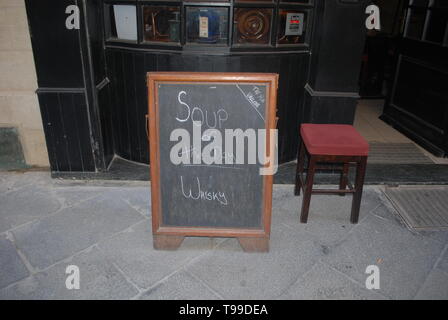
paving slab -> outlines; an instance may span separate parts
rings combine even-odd
[[[413,298],[431,270],[443,249],[444,245],[439,242],[411,232],[405,228],[382,218],[372,215],[366,219],[342,242],[332,249],[330,253],[324,260],[330,266],[346,274],[360,283],[365,283],[367,275],[365,271],[368,265],[377,265],[380,270],[380,294],[395,299],[409,299]]]
[[[436,267],[442,270],[446,273],[448,273],[448,248],[445,248],[444,252],[440,258],[440,259],[437,263]]]
[[[150,222],[145,220],[125,232],[120,233],[106,240],[99,243],[99,247],[106,256],[112,261],[141,289],[147,289],[154,285],[166,277],[182,268],[194,258],[206,253],[211,252],[214,239],[206,238],[186,238],[180,248],[176,251],[171,251],[155,250],[153,247],[152,235]]]
[[[381,299],[386,298],[447,299],[448,249],[448,232],[423,232],[406,229],[379,187],[367,186],[364,192],[359,225],[351,225],[349,221],[351,197],[313,195],[308,224],[299,223],[299,214],[302,198],[293,196],[294,185],[274,185],[270,253],[244,253],[236,239],[187,237],[177,251],[157,251],[153,249],[150,215],[150,195],[149,186],[133,182],[71,181],[51,179],[48,172],[0,173],[0,289],[0,299],[111,299],[115,298],[168,299],[268,299],[274,298],[295,299]],[[65,286],[65,269],[68,264],[77,264],[81,270],[81,290],[67,290]],[[365,289],[366,267],[373,264],[379,265],[381,289],[372,291]],[[32,274],[27,269],[22,258],[30,262]]]
[[[8,191],[10,189],[8,189],[10,182],[6,175],[5,174],[1,174],[0,177],[0,193],[3,193]]]
[[[283,212],[277,216],[273,213],[273,225],[279,223],[283,223],[298,230],[307,232],[312,238],[327,246],[334,245],[346,236],[355,225],[350,223],[351,202],[352,198],[350,195],[343,197],[336,195],[313,195],[310,207],[308,221],[306,224],[300,223],[299,218],[302,200],[302,195],[297,197],[293,196],[293,186],[275,186],[275,192],[279,196],[274,196],[273,201],[274,213],[278,211]],[[371,211],[377,207],[379,203],[381,195],[376,189],[368,188],[364,192],[360,214],[360,221],[369,216]]]
[[[201,283],[195,278],[189,274],[183,271],[181,271],[168,278],[168,279],[141,295],[140,299],[145,300],[216,300],[220,298],[218,295]]]
[[[186,270],[202,280],[225,299],[273,299],[279,295],[302,274],[309,270],[323,254],[321,246],[304,234],[290,228],[284,228],[271,234],[269,253],[244,253],[236,239],[228,239],[220,245],[209,255],[205,255],[188,266]]]
[[[318,262],[310,271],[305,274],[295,283],[289,288],[278,298],[284,300],[371,300],[386,299],[374,291],[376,290],[370,290],[355,282],[339,272],[322,263]]]
[[[141,215],[121,199],[105,195],[101,195],[103,196],[82,202],[75,206],[63,209],[57,214],[49,216],[16,229],[13,232],[18,248],[25,254],[32,266],[41,269],[45,268],[61,260],[71,256],[77,252],[90,246],[105,238],[125,229],[143,219]]]
[[[18,254],[14,245],[5,235],[1,235],[0,238],[0,288],[6,287],[11,284],[28,276],[29,273],[25,265]]]
[[[448,242],[448,230],[444,231],[418,231],[417,233],[425,237],[438,241],[443,244],[447,244]]]
[[[406,227],[403,221],[395,210],[390,206],[383,202],[378,205],[372,212],[375,215],[381,218],[386,219],[390,221],[395,224],[402,226],[406,229]]]
[[[18,189],[6,193],[0,194],[0,232],[3,232],[26,223],[55,212],[61,208],[61,203],[60,203],[52,190],[46,186],[36,185],[28,185]]]
[[[448,274],[443,271],[439,269],[434,269],[429,275],[424,283],[422,287],[418,292],[414,299],[419,300],[448,300]]]
[[[433,231],[424,231],[412,229],[409,229],[406,225],[403,220],[389,202],[385,201],[380,204],[376,209],[372,211],[373,214],[381,218],[389,220],[392,223],[407,229],[412,233],[421,235],[421,236],[429,238],[438,241],[443,244],[448,243],[448,230],[444,231],[445,230]]]
[[[132,207],[146,217],[149,218],[151,217],[151,207],[150,186],[148,182],[148,186],[143,186],[124,188],[117,188],[111,187],[106,189],[107,194],[117,196],[121,198],[125,201]]]
[[[51,179],[51,175],[49,171],[40,171],[36,172],[0,172],[1,176],[5,178],[5,183],[0,184],[0,192],[9,192],[18,190],[26,186],[34,185],[35,186],[53,186],[55,183],[55,181]]]
[[[95,187],[87,187],[89,186],[81,187],[75,187],[57,186],[53,188],[55,196],[56,196],[61,204],[62,204],[63,208],[70,207],[74,206],[81,202],[98,197],[98,196],[107,192],[107,189],[103,188]]]
[[[130,299],[138,294],[138,290],[131,285],[119,271],[101,253],[98,249],[92,248],[90,251],[84,252],[77,255],[68,260],[55,265],[45,271],[37,273],[22,281],[10,287],[0,290],[0,299],[46,299],[56,300],[75,299]],[[66,268],[70,265],[74,265],[78,267],[80,276],[79,289],[67,290],[66,283],[67,278],[70,274],[66,274]]]

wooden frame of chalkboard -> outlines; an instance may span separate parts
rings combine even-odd
[[[244,190],[248,197],[234,206],[238,207],[230,213],[237,216],[230,222],[223,218],[223,211],[217,216],[213,216],[215,208],[210,205],[210,211],[203,214],[212,216],[209,221],[193,219],[187,215],[198,215],[201,208],[207,211],[208,207],[191,206],[181,197],[184,203],[178,204],[174,194],[174,186],[169,184],[177,177],[173,173],[179,166],[175,167],[167,157],[166,145],[170,145],[169,131],[179,123],[170,123],[171,118],[179,119],[169,114],[177,106],[187,105],[180,98],[187,100],[187,92],[195,92],[200,101],[190,102],[196,105],[220,99],[219,103],[225,105],[226,97],[233,99],[240,94],[241,103],[229,102],[228,108],[236,108],[231,111],[242,113],[235,116],[230,112],[230,119],[245,119],[245,124],[256,124],[260,127],[252,129],[277,129],[276,106],[278,82],[278,74],[254,73],[198,73],[176,72],[151,72],[147,73],[150,163],[153,244],[155,249],[177,249],[186,236],[223,237],[236,237],[245,251],[268,251],[271,221],[273,175],[260,176],[258,171],[248,171],[249,165],[239,169],[238,178],[247,175],[249,181],[255,181],[252,186],[250,182],[247,189],[241,179],[224,178],[230,185],[231,193],[239,196]],[[249,119],[257,117],[244,90],[253,90],[257,93],[261,92],[260,99],[265,108],[259,112],[260,119]],[[183,170],[188,174],[194,170],[216,170],[220,175],[227,168],[219,167],[213,168],[206,166],[197,168],[189,167]],[[240,207],[247,203],[254,203],[242,212]],[[266,150],[270,150],[270,139],[266,139]],[[180,175],[183,196],[185,197],[183,181]],[[186,210],[181,214],[170,214],[175,211]],[[239,124],[237,120],[232,124],[237,130]],[[199,178],[196,178],[199,192],[200,190]],[[219,88],[207,95],[208,90]],[[236,192],[231,188],[242,188]],[[247,220],[246,214],[253,217]],[[208,185],[212,184],[208,176]],[[225,177],[232,175],[225,172]],[[190,108],[187,114],[190,117]],[[161,135],[164,139],[162,144]]]

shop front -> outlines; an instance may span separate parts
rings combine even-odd
[[[26,3],[38,79],[38,94],[52,172],[54,176],[67,173],[103,173],[108,171],[116,156],[138,163],[149,164],[149,154],[146,117],[148,105],[147,100],[146,73],[153,71],[224,72],[278,73],[279,77],[277,109],[278,125],[278,148],[280,164],[296,159],[299,140],[298,127],[303,122],[326,123],[353,123],[358,96],[358,80],[365,35],[366,7],[369,1],[340,0],[336,1],[312,0],[257,1],[193,1],[27,0]],[[67,26],[75,13],[73,6],[79,10],[79,28]]]

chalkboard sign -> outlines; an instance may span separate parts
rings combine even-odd
[[[219,73],[193,73],[162,72],[148,74],[150,159],[152,207],[152,220],[154,247],[158,249],[176,249],[186,236],[237,237],[245,251],[268,251],[270,229],[273,175],[261,175],[261,169],[273,164],[268,164],[257,158],[258,153],[269,152],[272,142],[265,133],[276,127],[276,98],[278,75],[273,74]]]

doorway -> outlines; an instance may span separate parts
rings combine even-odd
[[[357,129],[369,142],[371,151],[370,162],[380,164],[448,164],[448,159],[435,156],[421,147],[415,142],[382,120],[383,111],[394,84],[394,76],[398,60],[400,41],[404,30],[407,13],[408,0],[376,0],[371,1],[380,8],[381,24],[381,31],[371,30],[367,32],[359,82],[361,98],[357,107],[354,124]]]
[[[448,159],[435,156],[423,148],[403,134],[391,126],[380,119],[384,107],[385,99],[361,99],[358,103],[354,122],[354,126],[369,143],[370,147],[370,163],[381,164],[418,164],[422,165],[439,164],[448,164]]]

